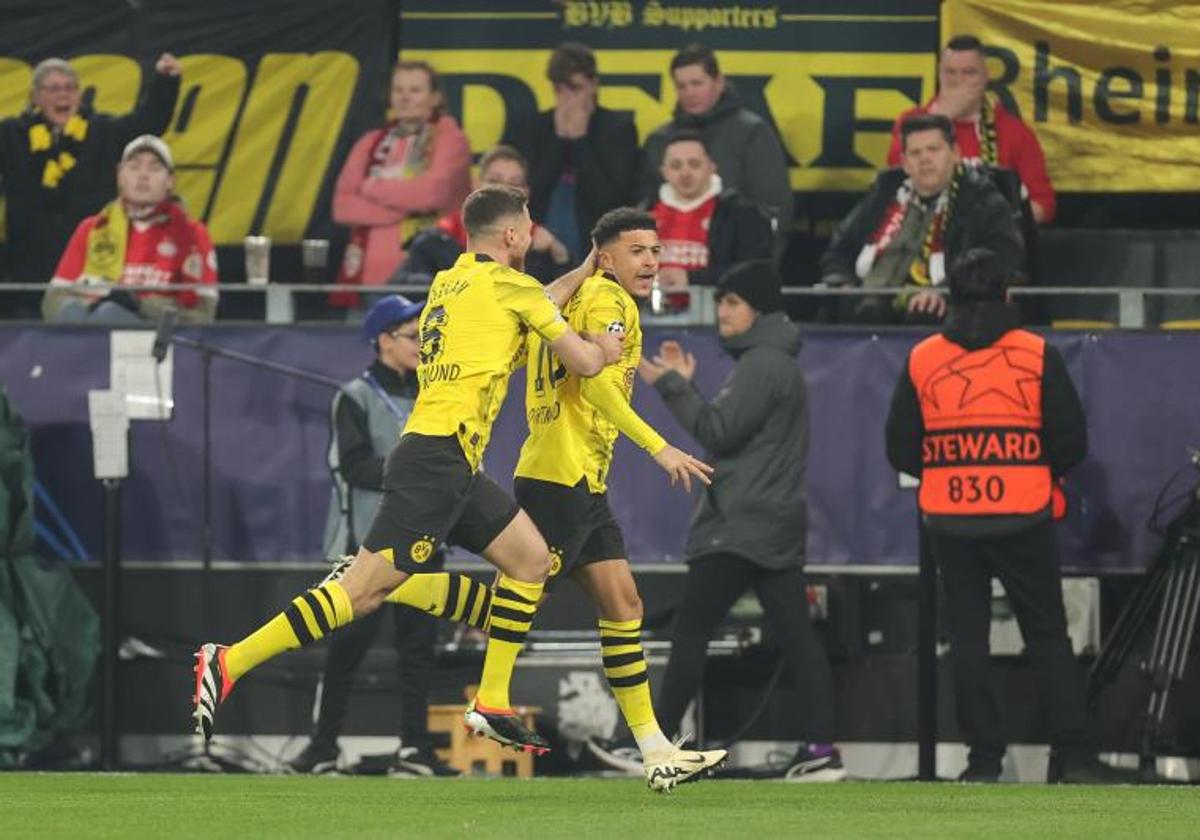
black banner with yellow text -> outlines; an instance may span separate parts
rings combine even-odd
[[[172,51],[183,61],[182,87],[174,118],[166,135],[177,162],[177,189],[191,212],[205,219],[217,244],[239,244],[248,233],[264,233],[279,243],[295,243],[306,235],[330,235],[330,188],[352,141],[382,120],[388,69],[393,59],[396,5],[386,0],[345,0],[337,4],[310,0],[235,0],[111,2],[5,2],[0,5],[0,118],[18,113],[27,104],[33,66],[45,57],[60,56],[70,60],[96,110],[118,114],[131,111],[159,53]]]
[[[676,100],[668,69],[672,55],[687,43],[702,42],[717,50],[722,71],[734,83],[746,103],[776,126],[790,158],[792,188],[798,191],[857,191],[866,188],[885,159],[895,116],[932,92],[938,34],[937,0],[869,0],[850,4],[828,0],[780,2],[661,2],[657,0],[586,2],[488,2],[484,0],[407,0],[401,9],[401,50],[404,57],[430,60],[443,75],[452,112],[462,120],[476,153],[501,139],[509,122],[553,103],[551,86],[544,73],[551,49],[564,40],[580,41],[595,49],[601,76],[600,104],[633,114],[641,139],[670,118]]]

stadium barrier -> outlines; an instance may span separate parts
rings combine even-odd
[[[221,358],[212,359],[207,382],[201,353],[177,346],[173,360],[174,415],[171,422],[135,421],[131,433],[131,475],[125,486],[124,553],[130,562],[199,561],[204,508],[200,480],[206,460],[211,470],[211,556],[215,561],[255,564],[316,562],[330,489],[326,461],[329,389],[249,368]],[[1063,353],[1090,416],[1091,453],[1067,483],[1072,512],[1060,530],[1066,567],[1083,572],[1139,572],[1157,545],[1143,527],[1161,483],[1199,442],[1200,393],[1179,378],[1200,352],[1200,333],[1147,331],[1048,332],[1048,337]],[[813,327],[805,328],[805,346],[798,360],[809,382],[812,431],[809,470],[809,560],[816,568],[911,571],[916,563],[914,499],[886,464],[882,426],[893,388],[918,331]],[[94,557],[101,543],[102,491],[92,478],[86,391],[110,386],[109,333],[102,328],[0,325],[0,380],[33,432],[38,475]],[[659,567],[680,562],[691,502],[681,493],[669,491],[656,465],[621,440],[610,493],[635,562]],[[371,354],[357,329],[346,324],[282,326],[224,326],[182,330],[185,336],[343,380],[356,376]],[[648,326],[645,351],[651,354],[664,338],[678,338],[699,360],[697,385],[712,395],[730,366],[711,327]],[[520,405],[524,375],[518,372],[496,429],[486,468],[502,482],[510,476],[526,428]],[[670,440],[693,446],[650,388],[638,387],[634,406]],[[203,446],[205,413],[211,420],[211,448]]]
[[[1010,289],[1014,299],[1044,298],[1054,301],[1054,326],[1066,329],[1141,329],[1149,327],[1200,329],[1200,285],[1182,285],[1170,287],[1121,285],[1108,286],[1063,285],[1059,286],[1018,286]],[[177,284],[169,287],[128,285],[122,288],[132,291],[178,291],[216,288],[220,293],[262,298],[265,323],[277,325],[304,323],[309,320],[299,316],[298,298],[302,296],[323,296],[336,291],[358,292],[368,301],[377,295],[397,293],[421,297],[428,291],[426,286],[394,285],[371,287],[310,283],[273,283],[263,285],[226,283],[201,287],[195,284]],[[715,310],[708,287],[693,287],[689,292],[687,306],[676,312],[645,316],[644,323],[663,326],[705,326],[715,323]],[[871,297],[912,292],[911,287],[830,287],[818,285],[810,287],[784,287],[783,294],[789,298],[806,298],[820,303],[842,297]],[[0,312],[7,311],[3,304],[7,293],[41,292],[47,288],[43,283],[0,283]],[[1079,301],[1102,304],[1081,307]]]

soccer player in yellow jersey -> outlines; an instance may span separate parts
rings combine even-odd
[[[599,270],[585,281],[563,311],[571,326],[582,333],[624,335],[623,357],[592,379],[572,375],[543,337],[531,333],[528,339],[526,411],[530,431],[515,471],[516,498],[546,538],[554,559],[547,588],[567,575],[587,593],[598,614],[605,675],[639,747],[647,785],[660,792],[697,776],[725,760],[725,750],[703,751],[684,750],[663,736],[655,717],[641,640],[642,605],[626,554],[622,532],[607,502],[606,482],[618,433],[622,433],[647,452],[671,478],[690,490],[692,477],[707,484],[710,467],[669,444],[637,415],[629,403],[641,352],[642,338],[637,300],[648,296],[658,270],[660,247],[654,216],[631,208],[620,208],[602,215],[592,232]]]
[[[383,498],[357,556],[245,639],[229,647],[205,643],[196,654],[195,730],[210,739],[216,709],[242,675],[275,655],[310,643],[378,608],[385,598],[442,615],[478,614],[482,609],[483,590],[472,607],[457,602],[468,590],[457,576],[423,573],[423,567],[442,540],[481,554],[500,571],[490,602],[489,640],[478,694],[464,718],[468,727],[503,744],[541,752],[549,746],[512,712],[508,692],[512,670],[533,618],[552,561],[546,542],[528,517],[479,467],[512,370],[523,360],[526,334],[538,335],[572,377],[593,377],[621,356],[622,335],[607,333],[584,339],[564,321],[559,310],[591,272],[588,262],[546,287],[521,272],[531,240],[531,222],[523,193],[505,185],[490,185],[473,192],[462,206],[469,247],[453,267],[436,275],[419,322],[419,394],[401,438],[385,462]]]

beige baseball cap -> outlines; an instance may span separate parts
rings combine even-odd
[[[124,149],[121,159],[122,164],[127,161],[138,152],[147,151],[151,152],[157,156],[169,170],[173,172],[174,168],[173,158],[169,147],[160,137],[150,134],[143,134],[130,141]]]

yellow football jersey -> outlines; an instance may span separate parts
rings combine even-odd
[[[537,280],[482,255],[466,252],[448,269],[436,274],[419,321],[420,361],[417,373],[421,388],[404,431],[428,435],[456,435],[472,470],[478,469],[490,436],[492,425],[506,395],[510,375],[523,360],[526,333],[531,333],[550,343],[567,331],[566,321]]]
[[[523,446],[515,475],[572,486],[585,477],[592,493],[603,493],[617,435],[620,431],[652,455],[658,453],[667,443],[633,411],[630,401],[643,341],[636,301],[615,281],[601,272],[587,278],[563,310],[568,321],[577,331],[595,334],[603,332],[625,333],[622,357],[590,380],[569,374],[542,337],[530,334],[528,341],[526,411],[530,434]]]

